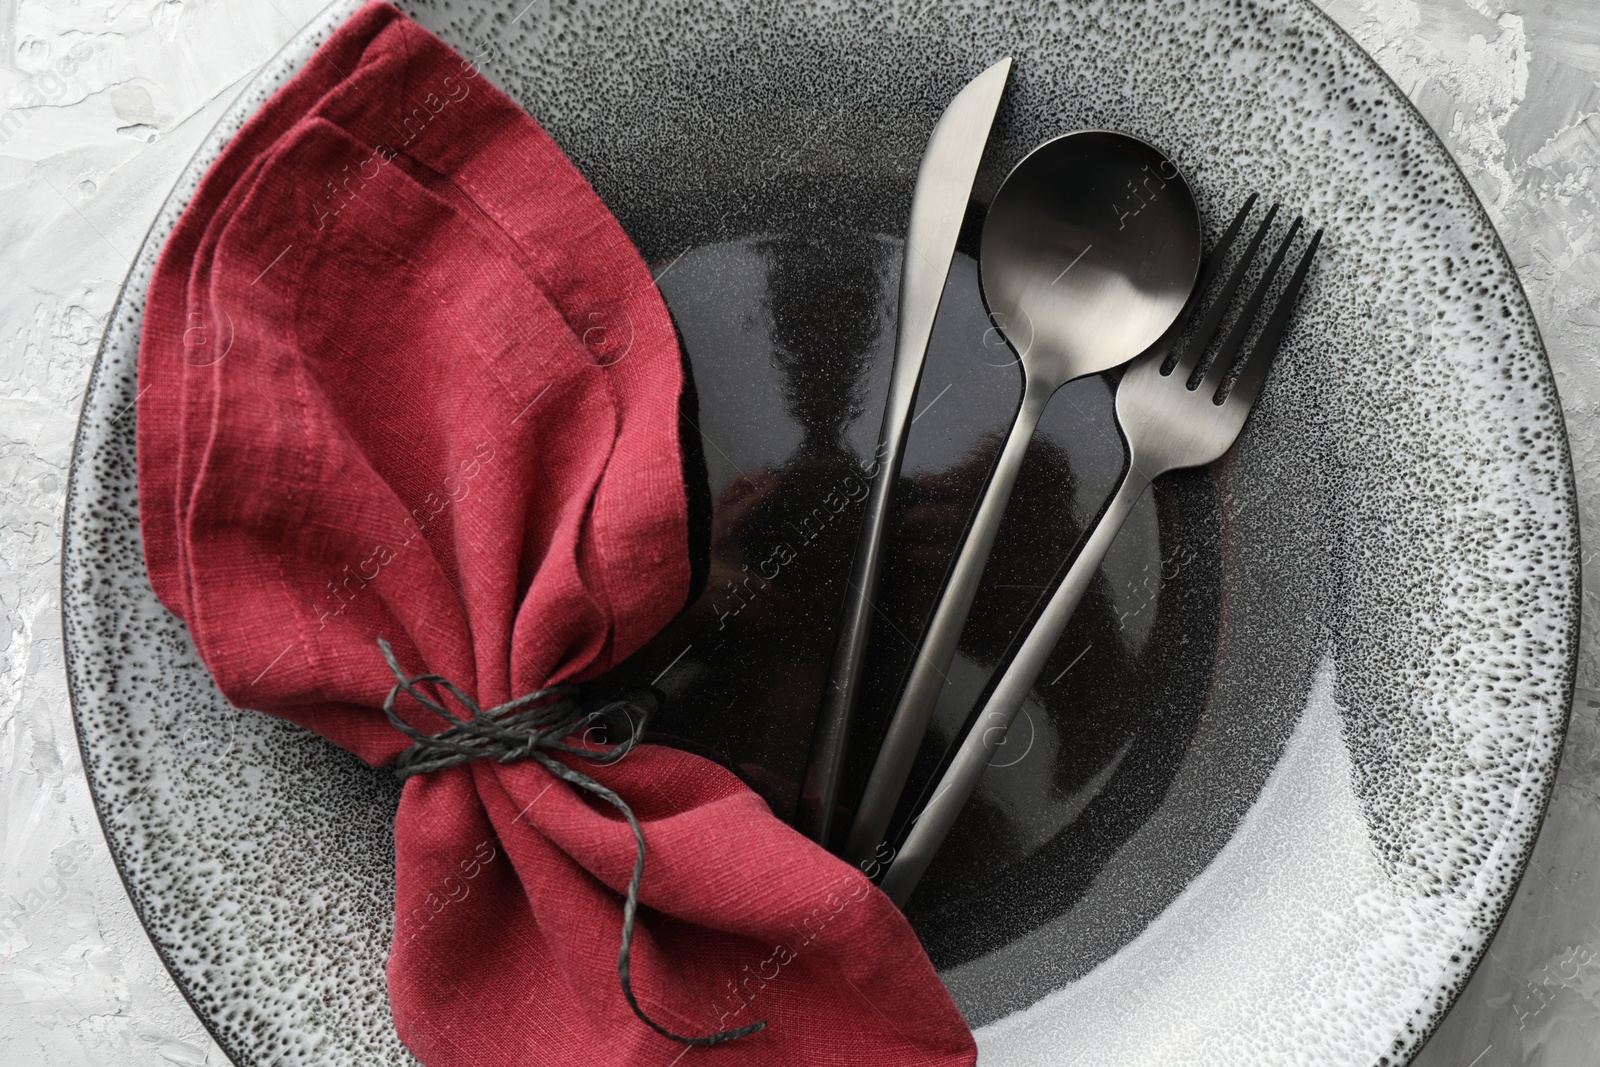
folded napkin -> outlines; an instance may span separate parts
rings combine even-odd
[[[230,702],[288,718],[380,767],[418,758],[412,739],[441,732],[432,704],[460,716],[537,692],[530,714],[634,652],[684,605],[691,579],[678,423],[682,373],[672,324],[645,265],[606,208],[545,133],[455,52],[384,3],[366,5],[237,134],[208,171],[165,246],[148,292],[139,362],[138,461],[143,547],[155,592],[187,625],[200,655]],[[645,744],[607,748],[585,732],[510,763],[485,758],[408,777],[396,819],[396,923],[387,978],[399,1036],[427,1067],[543,1064],[972,1064],[973,1039],[903,916],[860,874],[787,827],[730,772],[686,752]],[[619,967],[625,905],[640,849],[626,807],[648,846],[628,960]],[[710,1046],[679,1041],[731,1032],[745,1035]]]

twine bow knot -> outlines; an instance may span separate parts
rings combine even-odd
[[[474,699],[449,680],[437,674],[407,675],[400,666],[389,643],[381,637],[376,642],[396,681],[384,700],[383,710],[392,726],[414,742],[396,761],[393,772],[402,779],[487,758],[503,763],[532,759],[558,778],[615,806],[629,824],[636,842],[635,860],[625,899],[617,969],[623,995],[636,1017],[667,1039],[691,1046],[713,1046],[765,1030],[765,1021],[700,1037],[687,1037],[668,1030],[649,1017],[639,1005],[630,985],[631,949],[646,852],[643,830],[631,809],[618,794],[587,775],[552,757],[555,752],[606,766],[618,762],[641,741],[646,721],[659,704],[658,695],[651,689],[639,689],[588,714],[580,709],[577,686],[559,685],[539,689],[484,711]],[[449,724],[434,736],[413,727],[394,710],[395,701],[402,691]],[[629,735],[614,744],[591,742],[589,733],[615,711],[623,711],[630,723]],[[463,718],[417,687],[429,683],[449,693],[468,714]],[[575,733],[585,742],[584,748],[568,743]]]

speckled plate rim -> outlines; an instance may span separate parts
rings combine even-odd
[[[1565,747],[1578,671],[1578,649],[1581,633],[1581,550],[1576,479],[1568,428],[1543,335],[1522,279],[1513,262],[1503,238],[1460,163],[1414,101],[1355,37],[1313,0],[1295,0],[1352,51],[1408,115],[1469,194],[1467,201],[1493,239],[1493,252],[1514,284],[1516,294],[1524,306],[1545,371],[1541,384],[1548,391],[1558,413],[1565,502],[1571,539],[1572,584],[1580,591],[1572,598],[1565,629],[1571,649],[1561,690],[1562,703],[1553,758],[1544,766],[1529,771],[1543,778],[1537,787],[1535,815],[1510,857],[1516,875],[1497,897],[1491,894],[1486,912],[1489,917],[1483,936],[1463,968],[1441,987],[1433,1001],[1438,1007],[1426,1015],[1409,1040],[1395,1048],[1394,1067],[1407,1064],[1420,1053],[1481,964],[1510,909],[1545,820],[1556,781],[1556,770]]]
[[[160,248],[210,162],[268,95],[301,68],[324,39],[361,5],[362,0],[336,0],[323,9],[254,75],[206,137],[160,208],[120,289],[97,354],[75,438],[66,496],[61,583],[64,649],[75,728],[95,809],[118,873],[164,967],[203,1026],[231,1060],[246,1058],[201,1006],[169,949],[155,933],[143,891],[131,872],[119,840],[107,820],[105,798],[92,770],[94,763],[82,718],[89,703],[80,685],[79,642],[73,630],[70,540],[74,526],[72,516],[81,504],[79,471],[87,420],[104,393],[116,387],[105,380],[105,356],[122,316],[131,315],[134,329],[142,304],[145,285]],[[1541,766],[1529,766],[1521,784],[1536,793],[1535,817],[1502,839],[1516,875],[1503,890],[1484,892],[1484,933],[1467,963],[1440,986],[1432,1003],[1439,1008],[1422,1017],[1424,1025],[1413,1030],[1408,1041],[1396,1042],[1393,1063],[1406,1063],[1420,1050],[1481,961],[1506,914],[1545,817],[1566,730],[1577,670],[1576,650],[1581,622],[1581,603],[1575,596],[1564,627],[1573,652],[1568,657],[1562,689],[1565,707],[1556,726],[1555,757]],[[1532,386],[1545,389],[1561,408],[1545,345],[1525,289],[1499,233],[1457,161],[1414,103],[1353,37],[1311,0],[1291,0],[1343,41],[1410,116],[1440,158],[1448,161],[1485,229],[1493,236],[1492,254],[1499,259],[1525,309],[1543,362],[1544,376]],[[1565,501],[1572,551],[1571,572],[1576,582],[1581,549],[1577,529],[1576,486],[1565,419],[1559,418]]]

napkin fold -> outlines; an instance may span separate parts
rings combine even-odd
[[[407,673],[443,675],[487,708],[545,687],[591,680],[640,647],[684,605],[691,579],[678,415],[682,374],[673,326],[645,265],[605,206],[547,135],[462,57],[385,3],[363,7],[248,121],[212,164],[165,245],[147,295],[138,371],[137,442],[142,542],[154,591],[187,624],[198,652],[231,703],[284,717],[383,767],[412,744],[381,710],[395,680],[375,643],[384,637]],[[700,1036],[765,1021],[766,1030],[715,1047],[687,1047],[651,1029],[625,1002],[617,971],[623,903],[636,858],[633,831],[619,812],[532,762],[479,761],[408,778],[396,819],[396,920],[387,978],[397,1032],[427,1067],[542,1064],[972,1064],[974,1041],[906,921],[866,878],[786,826],[729,771],[687,752],[641,744],[610,765],[557,757],[626,800],[648,842],[630,984],[648,1018],[679,1035]],[[409,726],[435,734],[440,721],[407,695],[394,708]]]

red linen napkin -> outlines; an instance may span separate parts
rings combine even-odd
[[[676,421],[682,374],[672,326],[645,265],[601,202],[543,131],[457,54],[384,3],[365,6],[242,129],[211,167],[165,246],[148,293],[139,363],[138,462],[143,547],[155,592],[188,626],[198,651],[229,701],[297,722],[376,765],[390,764],[411,744],[381,710],[395,680],[375,644],[385,637],[407,674],[441,674],[488,707],[547,686],[594,678],[638,648],[682,607],[689,587],[686,505]],[[476,762],[407,779],[396,821],[396,927],[387,980],[399,1035],[427,1067],[544,1064],[972,1064],[973,1040],[903,916],[864,877],[784,825],[730,772],[682,751],[641,744],[612,765],[563,758],[630,804],[649,845],[631,965],[632,987],[648,1017],[680,1035],[701,1036],[765,1020],[766,1030],[716,1047],[688,1047],[655,1033],[627,1007],[617,976],[623,899],[635,860],[635,837],[621,814],[532,762]],[[411,727],[436,733],[440,721],[404,695],[395,708]]]

